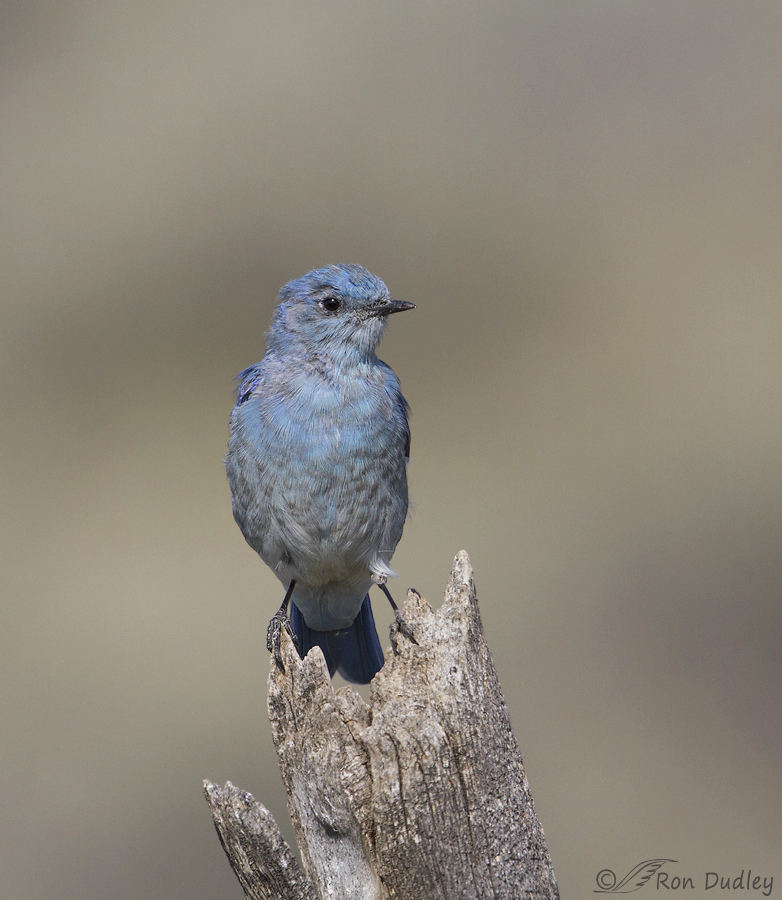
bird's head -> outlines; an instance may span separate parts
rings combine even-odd
[[[338,360],[358,356],[365,358],[372,356],[384,330],[388,314],[415,308],[413,303],[392,300],[385,284],[358,264],[327,265],[289,283],[282,288],[268,337],[268,348],[279,351],[302,350],[327,354]]]

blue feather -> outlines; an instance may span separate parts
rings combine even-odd
[[[291,626],[298,640],[299,653],[302,659],[314,645],[322,649],[331,677],[337,672],[347,681],[356,684],[367,684],[382,667],[385,661],[375,625],[370,600],[367,594],[355,622],[348,628],[332,631],[318,631],[307,626],[301,613],[295,603],[291,603],[290,610]]]

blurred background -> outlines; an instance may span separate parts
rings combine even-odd
[[[564,897],[591,896],[599,869],[623,875],[641,860],[666,856],[701,889],[705,871],[782,877],[782,604],[782,3],[660,0],[351,3],[23,1],[2,3],[0,116],[2,549],[0,898],[241,898],[201,794],[201,779],[232,780],[268,805],[292,838],[265,708],[265,626],[281,600],[280,585],[244,542],[233,521],[223,465],[234,375],[260,358],[277,291],[288,280],[330,262],[360,262],[418,310],[393,320],[381,347],[412,405],[411,515],[394,560],[399,600],[410,584],[439,606],[455,552],[467,549],[476,573],[481,613]],[[391,613],[379,593],[374,603],[384,645]]]

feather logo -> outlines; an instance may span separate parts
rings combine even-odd
[[[609,869],[602,869],[595,878],[599,888],[593,893],[627,893],[632,892],[644,886],[657,871],[667,863],[678,861],[669,859],[651,859],[638,864],[618,883],[614,872]]]

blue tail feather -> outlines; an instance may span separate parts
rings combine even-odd
[[[355,622],[348,628],[335,631],[317,631],[307,626],[301,613],[293,601],[290,605],[290,622],[299,643],[299,653],[302,659],[313,646],[321,647],[331,676],[338,672],[346,681],[356,684],[367,684],[384,665],[384,657],[375,626],[370,600],[367,594]]]

